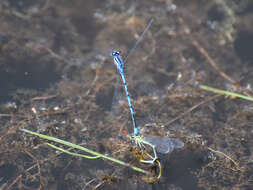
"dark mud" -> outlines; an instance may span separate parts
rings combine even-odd
[[[198,88],[198,83],[241,93],[252,94],[253,64],[252,50],[253,32],[252,24],[253,14],[253,3],[249,0],[240,1],[232,0],[186,0],[174,2],[177,8],[173,11],[171,1],[159,0],[132,1],[126,0],[120,1],[108,0],[104,1],[84,0],[71,1],[63,0],[2,0],[0,4],[0,127],[0,189],[123,189],[181,189],[185,190],[198,189],[237,189],[248,190],[253,189],[253,126],[253,118],[252,103],[244,100],[227,98],[203,91]],[[143,175],[108,161],[83,159],[59,153],[43,144],[44,140],[22,133],[19,129],[25,128],[72,142],[125,161],[146,169],[151,167],[139,163],[130,151],[130,142],[122,138],[125,131],[132,133],[131,123],[127,101],[114,102],[115,89],[119,87],[117,80],[119,76],[108,53],[120,49],[124,58],[138,38],[151,18],[155,20],[144,39],[127,62],[127,79],[135,110],[138,124],[142,133],[159,136],[175,136],[185,141],[185,147],[168,155],[160,155],[163,170],[161,179],[151,184],[144,180]],[[208,56],[218,65],[218,69],[213,66]],[[118,104],[117,110],[112,110],[112,104]]]

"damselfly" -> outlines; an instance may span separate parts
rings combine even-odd
[[[153,159],[149,160],[141,160],[141,162],[145,163],[149,163],[153,164],[156,160],[158,157],[156,151],[160,153],[165,154],[172,152],[175,149],[181,148],[184,146],[184,142],[177,138],[162,137],[140,136],[130,136],[130,139],[134,140],[138,146],[142,149],[146,147],[144,146],[146,145],[150,146],[153,150],[154,157],[150,156]]]
[[[153,19],[152,18],[149,22],[149,23],[142,34],[133,47],[130,51],[128,55],[125,60],[126,61],[123,61],[120,55],[120,51],[114,51],[109,55],[113,57],[114,63],[116,66],[119,72],[124,86],[125,92],[129,107],[132,121],[134,131],[134,135],[136,136],[139,135],[139,131],[137,127],[135,117],[135,113],[132,104],[128,89],[127,83],[126,81],[124,67],[129,56],[133,53],[137,46],[141,41],[151,25],[153,21]]]
[[[180,139],[152,137],[144,137],[139,135],[139,131],[136,124],[135,115],[130,96],[128,90],[128,88],[125,76],[124,67],[128,57],[133,53],[137,46],[140,42],[145,34],[147,32],[153,21],[153,19],[151,19],[151,20],[138,40],[134,46],[130,51],[124,62],[121,57],[120,55],[120,51],[114,51],[109,55],[113,57],[114,63],[115,64],[120,74],[124,87],[126,96],[128,103],[132,121],[134,131],[134,135],[129,137],[135,141],[138,146],[143,150],[144,147],[145,149],[145,145],[150,146],[153,150],[154,157],[150,155],[151,159],[152,160],[141,160],[141,162],[154,164],[153,163],[158,159],[157,155],[156,151],[157,151],[164,154],[172,152],[175,148],[181,148],[185,145],[184,144]]]

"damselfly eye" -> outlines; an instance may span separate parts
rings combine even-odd
[[[120,55],[120,51],[114,51],[109,55],[112,56],[116,56]]]

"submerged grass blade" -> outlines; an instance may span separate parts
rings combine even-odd
[[[99,156],[89,156],[81,154],[71,152],[62,148],[61,148],[49,143],[46,143],[47,145],[55,149],[70,155],[75,156],[82,157],[88,159],[97,159],[101,157]]]
[[[95,156],[90,156],[74,153],[58,147],[48,143],[47,144],[51,147],[66,153],[71,155],[83,157],[89,159],[102,158],[119,164],[124,166],[129,167],[134,170],[138,172],[139,172],[150,175],[150,172],[129,164],[117,159],[107,156],[78,145],[53,137],[45,135],[38,133],[25,129],[20,129],[23,131],[32,135],[34,135],[47,140],[53,141],[57,143],[62,144],[66,146],[81,150]]]
[[[238,93],[227,91],[218,89],[204,85],[199,85],[199,89],[200,88],[204,90],[213,92],[217,94],[227,95],[233,97],[239,98],[251,101],[253,101],[253,97],[246,96]]]

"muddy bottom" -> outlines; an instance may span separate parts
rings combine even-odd
[[[0,4],[0,130],[0,189],[72,189],[167,189],[173,190],[236,189],[248,190],[253,189],[253,129],[252,125],[253,119],[252,103],[246,100],[227,97],[199,89],[200,84],[252,96],[251,82],[253,78],[253,58],[252,53],[253,31],[251,26],[253,2],[248,0],[242,2],[227,0],[199,1],[194,0],[172,1],[155,0],[137,1],[117,1],[77,0],[72,2],[65,0],[3,0]],[[132,122],[123,84],[120,75],[109,54],[120,49],[123,60],[127,59],[124,68],[129,93],[131,97],[137,125],[141,134],[151,136],[177,138],[184,142],[184,147],[167,154],[158,154],[161,165],[161,177],[157,179],[159,167],[139,162],[138,153],[133,151],[136,146],[126,136],[133,133]],[[112,157],[154,173],[153,179],[128,167],[103,159],[88,159],[72,156],[48,147],[43,139],[23,133],[23,128],[71,142]],[[153,22],[134,51],[128,56],[131,49],[136,43],[152,18]]]

